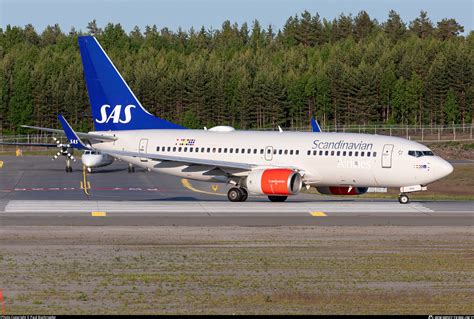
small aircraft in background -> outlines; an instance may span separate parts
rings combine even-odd
[[[43,147],[50,148],[57,148],[58,152],[53,156],[52,160],[56,160],[61,156],[65,157],[66,163],[65,171],[68,173],[72,171],[72,161],[77,161],[73,154],[75,150],[79,150],[77,146],[69,141],[69,143],[63,143],[55,137],[53,137],[54,143],[33,143],[11,142],[0,142],[0,145],[4,145],[15,146],[19,147],[24,146]],[[103,154],[97,151],[93,150],[83,150],[83,155],[82,153],[81,160],[84,166],[90,174],[93,169],[100,167],[108,166],[114,162],[114,157],[107,154]],[[60,133],[64,134],[63,130],[56,130]],[[130,166],[129,171],[130,173]]]

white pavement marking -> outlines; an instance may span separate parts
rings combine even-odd
[[[153,201],[99,201],[57,200],[53,201],[39,200],[10,200],[6,206],[4,212],[11,213],[17,212],[26,213],[38,212],[63,213],[76,213],[96,211],[105,211],[109,213],[189,213],[222,214],[261,213],[279,214],[284,213],[308,213],[318,211],[322,211],[326,213],[352,213],[356,214],[371,213],[425,213],[434,211],[420,203],[413,203],[405,205],[387,202],[289,202],[285,203],[249,202],[241,203],[219,202]]]

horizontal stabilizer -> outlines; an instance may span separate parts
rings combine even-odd
[[[89,139],[97,141],[114,141],[118,139],[118,138],[113,136],[107,135],[97,134],[93,133],[89,133],[75,132],[78,136],[85,139]],[[65,134],[64,130],[47,128],[32,126],[22,125],[21,127],[37,130],[66,135]]]

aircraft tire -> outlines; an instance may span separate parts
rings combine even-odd
[[[409,197],[405,194],[400,194],[399,199],[398,199],[400,204],[408,204],[410,202]]]
[[[245,188],[241,188],[242,196],[241,201],[243,202],[247,200],[248,198],[248,193],[246,189]]]
[[[242,199],[244,195],[244,194],[241,189],[236,187],[231,187],[233,188],[229,189],[227,196],[230,202],[240,202]]]

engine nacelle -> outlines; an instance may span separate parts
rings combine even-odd
[[[348,187],[336,187],[330,186],[328,187],[317,187],[318,192],[322,194],[329,195],[360,195],[365,193],[368,191],[368,187],[352,187],[351,189]]]
[[[256,194],[275,195],[293,195],[299,193],[302,187],[302,179],[299,173],[291,169],[267,169],[263,170],[252,171],[245,179],[245,185],[249,192]]]

